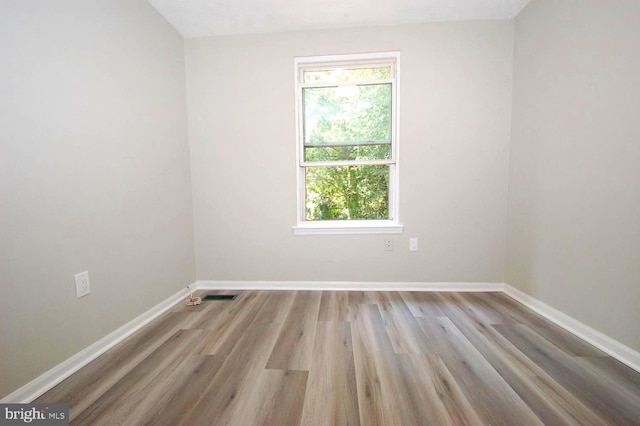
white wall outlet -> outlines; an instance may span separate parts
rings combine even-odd
[[[90,283],[89,278],[88,271],[84,271],[86,272],[79,273],[75,275],[76,294],[78,299],[79,298],[90,294]]]
[[[412,251],[418,251],[418,239],[417,237],[413,237],[409,239],[409,250]]]
[[[385,237],[384,240],[384,250],[387,251],[393,251],[393,238],[389,237]]]

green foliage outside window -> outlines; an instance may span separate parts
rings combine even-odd
[[[388,199],[389,165],[367,165],[363,166],[311,167],[306,169],[306,219],[311,220],[388,219],[389,204]]]
[[[303,89],[304,127],[304,160],[310,164],[305,169],[306,191],[306,220],[348,220],[389,219],[389,164],[313,166],[313,163],[367,160],[389,160],[391,156],[392,115],[391,94],[391,83],[330,87],[312,87]],[[351,70],[346,78],[354,78],[353,71],[358,71],[356,77],[360,80],[388,78],[388,69],[382,68]],[[310,77],[315,82],[334,78],[337,70],[325,71],[315,71]]]

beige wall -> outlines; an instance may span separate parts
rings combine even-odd
[[[183,39],[143,0],[56,0],[0,1],[0,397],[6,395],[194,281],[193,233],[188,158]],[[73,275],[89,269],[93,294],[76,300]]]
[[[198,279],[208,280],[451,281],[503,282],[508,148],[510,129],[513,23],[488,21],[362,29],[194,39],[186,40],[187,85]],[[400,187],[400,221],[406,226],[403,234],[395,237],[395,252],[383,251],[383,236],[293,236],[291,227],[296,224],[294,56],[401,50]],[[420,252],[408,252],[408,237],[420,237]]]
[[[512,285],[636,350],[640,350],[640,152],[640,54],[640,1],[599,2],[538,0],[533,2],[517,17],[515,27],[513,134],[511,148],[506,281]]]

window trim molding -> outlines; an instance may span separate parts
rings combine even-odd
[[[294,235],[348,235],[371,234],[398,234],[402,233],[404,227],[395,221],[389,220],[353,220],[349,221],[341,220],[336,221],[305,221],[306,223],[292,227]]]
[[[400,140],[399,136],[400,120],[399,106],[400,102],[400,51],[387,51],[355,54],[294,57],[296,137],[296,225],[292,227],[294,235],[394,234],[400,234],[404,230],[399,220],[399,150]],[[303,183],[301,175],[304,171],[304,162],[301,158],[302,152],[301,130],[302,124],[301,109],[301,96],[300,68],[305,64],[317,64],[321,66],[338,62],[353,63],[360,61],[366,62],[383,61],[391,59],[395,60],[394,92],[394,102],[392,112],[393,116],[392,121],[392,155],[393,163],[389,166],[395,170],[390,173],[389,188],[392,192],[389,201],[389,208],[392,219],[386,220],[340,220],[310,221],[304,220],[305,214],[304,203],[305,197]]]

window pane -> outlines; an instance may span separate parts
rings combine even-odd
[[[351,144],[324,146],[305,146],[304,156],[304,160],[308,162],[341,161],[358,160],[370,160],[391,159],[391,143],[384,144]]]
[[[377,84],[375,85],[347,86],[303,89],[304,127],[304,146],[320,146],[352,144],[391,143],[391,84]]]
[[[389,219],[389,165],[365,165],[361,166],[311,167],[305,168],[306,178],[306,220],[384,220]]]
[[[391,78],[391,71],[389,66],[383,67],[376,67],[349,69],[341,69],[337,68],[325,70],[309,71],[304,71],[303,83],[330,83],[353,82],[372,80],[388,79]]]

